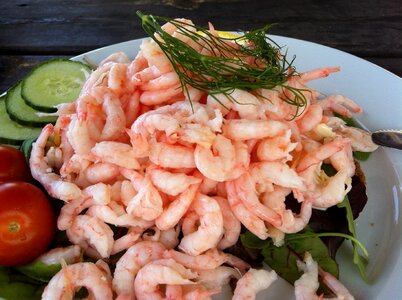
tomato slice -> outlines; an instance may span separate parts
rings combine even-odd
[[[29,183],[16,181],[17,182],[8,182],[0,184],[0,265],[5,266],[12,266],[21,265],[31,261],[46,251],[56,231],[56,218],[52,208],[46,195],[37,187]]]
[[[31,175],[29,167],[22,152],[12,147],[0,145],[0,181],[8,181],[15,180],[30,181],[31,179]]]

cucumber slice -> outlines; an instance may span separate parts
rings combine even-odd
[[[55,123],[58,117],[54,116],[39,116],[37,115],[39,112],[26,104],[21,96],[21,82],[19,82],[7,92],[7,95],[5,100],[6,104],[6,109],[8,114],[11,119],[21,125],[33,127],[42,127],[48,123]]]
[[[0,143],[11,145],[21,145],[24,141],[24,140],[37,137],[40,133],[41,129],[40,128],[36,128],[23,126],[17,123],[10,119],[9,115],[7,114],[6,110],[5,95],[0,98]]]
[[[43,63],[36,67],[23,81],[21,94],[26,103],[33,108],[45,112],[52,112],[56,111],[55,106],[62,103],[71,102],[76,100],[88,75],[91,71],[89,67],[81,62],[68,60],[69,59],[54,59]]]

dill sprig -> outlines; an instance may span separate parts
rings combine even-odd
[[[295,117],[305,108],[307,102],[303,92],[307,90],[286,85],[286,81],[292,76],[297,75],[292,64],[294,59],[288,61],[280,52],[280,47],[272,40],[266,34],[271,25],[256,30],[245,32],[241,36],[230,38],[218,36],[207,29],[180,20],[144,14],[138,11],[137,15],[141,18],[143,29],[160,47],[171,62],[178,75],[183,90],[191,101],[187,86],[191,86],[210,95],[218,101],[216,94],[223,94],[233,101],[237,101],[229,95],[236,89],[258,92],[259,89],[272,89],[280,86],[284,92],[283,100],[296,107]],[[194,44],[203,48],[206,54],[201,53],[186,43],[163,30],[160,24],[169,22],[177,28],[177,32]]]

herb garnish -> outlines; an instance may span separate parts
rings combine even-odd
[[[160,47],[172,64],[179,77],[183,91],[187,94],[189,100],[191,101],[187,86],[191,86],[212,96],[215,100],[219,101],[214,95],[223,94],[232,101],[237,101],[230,96],[235,88],[258,93],[258,89],[266,89],[281,88],[282,100],[296,107],[295,117],[301,114],[306,106],[307,102],[304,94],[307,90],[286,85],[288,78],[298,75],[292,65],[294,58],[290,61],[286,60],[286,55],[281,55],[279,46],[265,34],[271,25],[253,31],[245,32],[242,36],[231,38],[221,37],[206,29],[195,25],[189,24],[181,20],[149,15],[145,15],[138,10],[137,15],[141,18],[143,29]],[[177,32],[199,47],[206,50],[207,54],[203,54],[179,39],[164,31],[159,23],[169,22],[177,28]]]

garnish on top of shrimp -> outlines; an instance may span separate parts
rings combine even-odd
[[[219,38],[212,27],[200,31],[189,19],[170,20],[160,27],[153,17],[141,15],[145,29],[151,31],[153,39],[144,39],[137,56],[132,61],[123,53],[116,53],[104,59],[89,77],[73,107],[60,112],[56,126],[47,125],[34,145],[30,161],[32,174],[52,196],[65,201],[58,218],[58,230],[65,230],[71,243],[80,246],[86,256],[99,261],[63,267],[46,288],[43,298],[71,297],[80,286],[87,286],[91,296],[101,295],[110,299],[114,293],[121,299],[161,299],[165,297],[208,299],[232,278],[239,279],[234,299],[254,299],[257,292],[268,287],[277,277],[275,272],[253,270],[247,263],[224,251],[238,241],[242,225],[261,239],[273,239],[276,246],[282,244],[285,234],[299,232],[307,225],[314,208],[325,209],[341,202],[349,190],[355,170],[352,150],[374,151],[377,147],[367,139],[360,139],[365,133],[349,127],[333,113],[347,116],[361,112],[361,108],[349,98],[337,95],[323,96],[306,86],[307,82],[340,70],[336,67],[322,68],[297,75],[287,62],[279,63],[280,52],[265,41],[265,30],[254,31],[234,39]],[[285,206],[285,197],[291,193],[301,204],[301,210],[297,214]],[[112,275],[105,262],[115,253],[123,253]],[[334,167],[336,174],[330,178],[320,169],[324,161]],[[310,287],[302,285],[316,282],[302,279],[297,282],[296,297]],[[111,225],[123,229],[124,235],[114,234]]]

